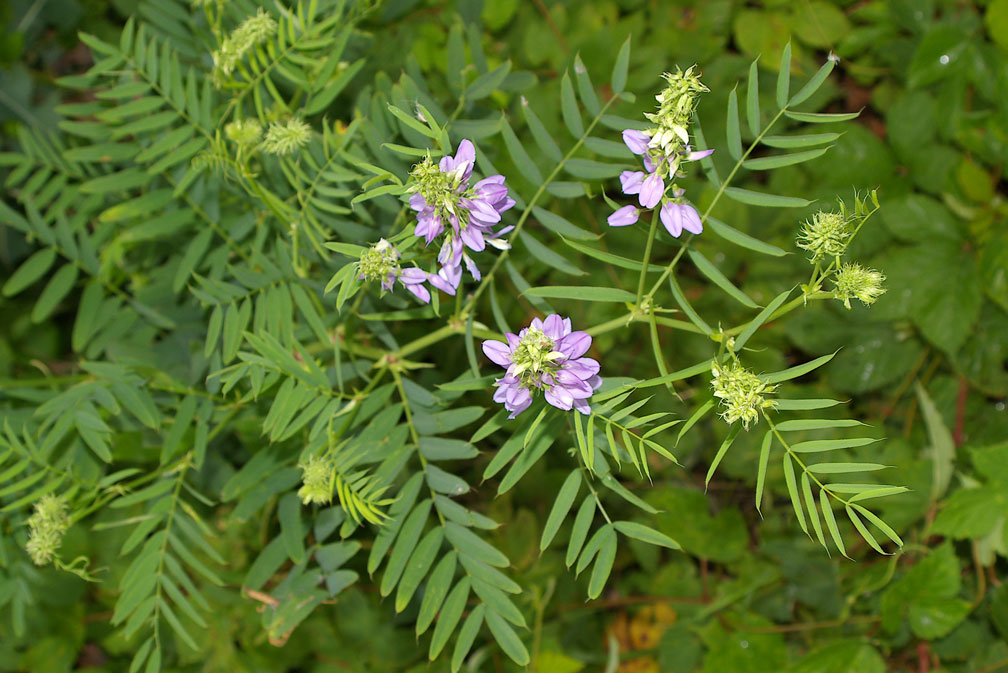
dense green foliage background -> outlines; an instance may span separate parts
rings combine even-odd
[[[761,96],[770,101],[782,49],[791,42],[794,82],[804,82],[833,51],[840,63],[807,109],[862,113],[857,120],[815,128],[841,134],[827,154],[809,163],[744,176],[745,187],[819,200],[807,209],[757,209],[724,199],[714,211],[720,221],[793,254],[764,257],[705,232],[695,246],[760,306],[808,275],[808,262],[793,244],[802,219],[841,196],[876,188],[883,208],[857,237],[850,254],[886,274],[888,292],[871,308],[816,301],[762,330],[748,364],[759,371],[775,371],[841,349],[828,365],[790,385],[789,397],[849,399],[848,411],[882,441],[850,452],[854,459],[889,464],[883,479],[911,490],[880,501],[879,511],[906,543],[882,557],[846,528],[848,559],[818,546],[796,524],[780,467],[770,467],[761,516],[752,503],[762,433],[741,433],[704,493],[704,474],[727,430],[717,418],[707,417],[673,449],[682,467],[652,455],[651,481],[627,472],[630,489],[660,513],[630,515],[679,541],[681,552],[631,542],[621,546],[602,598],[585,602],[586,578],[565,569],[563,544],[539,553],[539,536],[571,461],[558,444],[505,494],[481,478],[504,437],[478,442],[481,455],[453,468],[472,488],[464,504],[501,524],[483,534],[510,559],[509,575],[525,590],[513,597],[529,629],[517,629],[536,671],[878,673],[885,671],[1008,672],[1008,410],[1008,212],[1002,175],[1008,156],[1008,0],[891,0],[501,1],[444,3],[401,0],[352,6],[354,25],[339,68],[354,70],[337,99],[306,118],[333,133],[362,116],[399,137],[367,136],[364,143],[382,162],[410,164],[379,144],[415,142],[376,101],[404,96],[400,75],[424,82],[425,94],[450,113],[462,86],[510,61],[510,72],[477,99],[463,103],[456,133],[477,139],[482,153],[521,195],[540,186],[516,165],[495,122],[504,110],[526,148],[535,147],[520,110],[526,100],[554,138],[566,138],[559,92],[563,73],[590,72],[602,98],[621,43],[633,36],[627,89],[638,99],[616,104],[622,118],[648,110],[662,71],[698,64],[711,91],[700,103],[700,118],[722,175],[733,166],[724,145],[727,96],[760,56]],[[79,119],[99,88],[83,74],[95,61],[78,30],[115,46],[128,16],[186,63],[206,63],[214,45],[201,9],[181,0],[17,0],[0,7],[0,121],[2,125],[0,262],[5,275],[0,333],[0,414],[12,431],[0,447],[0,671],[127,671],[140,640],[111,625],[130,528],[102,528],[126,514],[142,516],[140,501],[75,521],[63,543],[62,558],[87,557],[97,583],[51,567],[34,568],[24,551],[31,485],[50,482],[44,466],[21,475],[9,449],[23,429],[56,422],[62,406],[44,404],[83,382],[108,381],[114,400],[101,408],[99,444],[122,466],[159,471],[195,446],[200,455],[184,494],[206,527],[190,572],[210,609],[183,626],[195,642],[165,636],[165,671],[449,671],[450,656],[427,664],[428,636],[415,636],[416,606],[399,614],[368,580],[363,561],[350,566],[364,579],[277,631],[274,599],[291,564],[284,557],[250,592],[250,567],[271,540],[282,555],[291,517],[318,538],[337,529],[336,515],[290,515],[295,479],[258,489],[234,476],[256,456],[268,454],[280,483],[293,472],[301,445],[262,434],[268,409],[206,377],[223,365],[214,343],[203,349],[214,304],[236,307],[229,292],[303,276],[319,290],[344,261],[320,258],[304,240],[301,262],[237,279],[221,274],[242,250],[287,251],[290,237],[267,196],[257,202],[232,175],[222,205],[203,181],[176,202],[184,215],[144,226],[148,200],[111,210],[100,187],[104,159],[81,149],[107,140]],[[562,255],[568,266],[518,245],[511,257],[517,273],[495,279],[505,319],[515,329],[544,308],[521,295],[522,284],[632,287],[637,278],[564,247],[538,222],[529,232]],[[598,235],[609,252],[639,260],[641,237],[607,227],[600,186],[616,195],[616,181],[576,177],[588,196],[550,201],[548,209]],[[599,335],[593,351],[608,377],[656,376],[645,324]],[[378,200],[373,208],[320,215],[322,239],[372,244],[397,215]],[[752,314],[690,267],[680,281],[696,310],[735,326]],[[386,330],[379,321],[359,320],[340,334],[363,334],[361,345],[405,343],[443,325],[435,319]],[[673,370],[710,357],[707,337],[661,328],[662,351]],[[673,397],[662,390],[646,408],[685,418],[709,395],[709,380],[698,376]],[[54,215],[54,240],[25,233],[64,191],[81,217],[64,239]],[[519,670],[487,637],[479,637],[463,671]],[[555,300],[550,303],[584,327],[622,314],[615,306]],[[461,336],[422,357],[455,376],[464,351]],[[209,229],[196,270],[212,280],[202,285],[177,270],[180,254]],[[688,182],[691,197],[702,209],[716,193],[696,169]],[[397,299],[367,301],[360,313],[416,308]],[[19,270],[27,258],[59,250],[40,275]],[[132,317],[104,324],[92,314],[107,301]],[[255,13],[256,2],[230,2],[230,26]],[[340,322],[331,293],[323,301],[324,331]],[[426,393],[418,384],[412,398],[451,403],[459,392]],[[94,459],[67,479],[95,480],[103,467]],[[85,444],[53,452],[53,475]],[[668,263],[676,248],[661,238],[653,262]],[[445,380],[423,369],[415,379],[430,391]],[[448,436],[469,440],[479,423],[449,428]],[[280,165],[263,165],[264,181],[285,182]],[[330,194],[343,205],[360,191],[360,184]],[[476,391],[468,403],[490,409],[490,394]],[[111,417],[118,400],[134,416]],[[617,129],[595,134],[619,142]]]

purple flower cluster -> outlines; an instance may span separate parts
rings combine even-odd
[[[502,250],[509,248],[508,242],[500,237],[514,229],[510,226],[494,230],[501,223],[501,214],[515,205],[515,201],[509,197],[504,176],[496,174],[469,185],[475,162],[475,147],[466,138],[459,145],[455,156],[443,156],[436,166],[429,157],[414,168],[412,174],[415,179],[409,204],[417,214],[417,224],[413,233],[429,244],[446,232],[438,257],[440,268],[437,274],[430,274],[428,279],[432,286],[453,295],[460,284],[463,264],[477,281],[481,278],[480,271],[465,249],[480,253],[489,245]]]
[[[702,220],[694,207],[683,199],[684,191],[673,185],[671,198],[666,195],[666,178],[672,179],[684,175],[678,171],[683,162],[695,161],[710,155],[714,150],[692,151],[685,142],[662,145],[646,133],[638,130],[627,129],[623,133],[623,141],[634,154],[643,155],[645,171],[624,171],[620,177],[623,193],[627,195],[637,195],[640,206],[649,210],[663,201],[659,215],[667,231],[674,237],[679,237],[684,230],[696,234],[703,232]],[[627,226],[638,222],[640,210],[632,204],[617,209],[608,219],[609,226]]]
[[[590,413],[588,399],[603,382],[598,375],[601,366],[596,360],[583,356],[591,346],[592,338],[584,331],[572,331],[570,319],[553,314],[542,320],[536,318],[517,335],[506,333],[507,343],[494,340],[483,341],[482,348],[489,359],[507,370],[505,376],[496,380],[495,401],[503,403],[513,419],[532,404],[534,389],[543,390],[545,399],[552,406],[565,410],[574,409],[585,415]]]

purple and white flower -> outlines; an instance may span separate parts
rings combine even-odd
[[[589,399],[602,382],[599,376],[600,365],[596,360],[584,356],[592,344],[592,337],[583,331],[572,331],[571,320],[552,313],[543,320],[536,318],[516,335],[512,333],[506,333],[507,343],[494,340],[483,341],[482,350],[490,360],[507,370],[504,377],[496,380],[495,401],[502,403],[512,419],[531,405],[536,390],[542,390],[546,401],[553,406],[565,410],[575,410],[586,415],[590,413]]]
[[[445,282],[451,282],[453,293],[460,283],[463,264],[476,279],[480,278],[479,268],[465,251],[482,252],[488,244],[501,250],[510,247],[502,237],[514,227],[495,228],[501,223],[501,214],[515,205],[515,201],[509,197],[504,176],[496,174],[469,185],[475,163],[475,149],[470,140],[461,141],[454,156],[443,156],[436,165],[430,157],[415,166],[411,174],[414,179],[409,205],[417,214],[417,224],[413,233],[429,244],[445,233],[445,237],[438,258],[442,268],[437,275]],[[438,281],[431,281],[435,287],[443,287]]]

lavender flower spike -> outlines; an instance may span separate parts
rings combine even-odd
[[[553,406],[565,410],[574,409],[585,415],[591,413],[588,400],[602,382],[598,374],[601,365],[595,360],[584,356],[593,340],[586,332],[572,331],[570,319],[552,313],[543,320],[535,318],[528,327],[516,334],[506,333],[507,343],[493,340],[484,341],[482,347],[485,354],[491,361],[506,369],[505,376],[496,380],[495,401],[503,403],[512,419],[531,405],[536,390],[543,390],[545,400]]]

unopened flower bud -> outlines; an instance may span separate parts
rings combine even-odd
[[[54,557],[70,524],[69,518],[66,513],[66,504],[63,499],[48,493],[35,503],[35,510],[27,522],[30,530],[29,539],[26,545],[26,550],[36,565],[48,565]]]
[[[844,253],[852,235],[850,223],[843,213],[821,211],[814,214],[812,220],[805,223],[797,241],[797,246],[811,253],[811,261],[816,262],[825,257],[839,257]]]
[[[285,123],[274,123],[270,125],[263,142],[263,149],[267,152],[280,155],[291,154],[297,149],[306,145],[311,137],[311,127],[299,118],[291,118]]]

